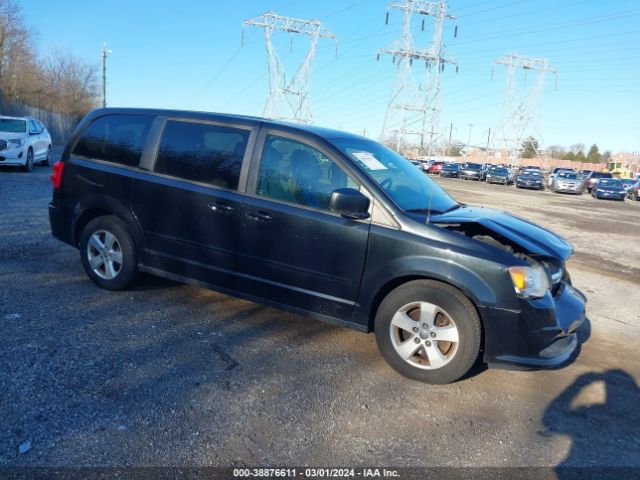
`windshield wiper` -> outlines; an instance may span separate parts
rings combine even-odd
[[[407,213],[422,213],[426,214],[430,212],[433,213],[439,214],[444,213],[438,210],[426,208],[412,208],[414,209],[409,209],[403,210]]]
[[[448,213],[452,211],[456,210],[466,205],[464,204],[460,204],[458,203],[443,212],[444,213]]]

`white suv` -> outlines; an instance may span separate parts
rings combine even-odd
[[[21,166],[26,171],[32,171],[35,163],[41,162],[47,165],[51,165],[51,136],[41,122],[34,118],[28,117],[14,117],[0,116],[0,165],[15,166]]]

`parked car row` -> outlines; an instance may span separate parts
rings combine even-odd
[[[13,166],[22,167],[23,171],[31,172],[35,164],[40,163],[51,165],[51,136],[43,124],[37,119],[30,117],[20,117],[0,116],[0,166]]]
[[[612,199],[623,200],[627,198],[635,200],[640,199],[640,178],[632,179],[613,179],[611,173],[589,170],[577,170],[565,168],[555,168],[550,172],[546,181],[542,170],[535,166],[513,167],[515,166],[484,164],[470,162],[460,163],[450,163],[438,161],[434,161],[420,167],[425,173],[436,174],[442,177],[469,180],[485,181],[490,184],[510,185],[515,184],[516,188],[544,190],[546,184],[553,193],[564,193],[581,195],[586,191],[598,199]]]

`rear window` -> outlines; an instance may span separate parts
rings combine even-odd
[[[237,189],[242,161],[250,132],[246,130],[230,127],[199,123],[179,121],[168,121],[163,132],[154,169],[156,172],[191,181],[195,181],[229,189]]]
[[[611,178],[611,174],[610,173],[598,172],[593,172],[591,178]]]
[[[24,120],[14,119],[0,118],[0,132],[18,133],[22,133],[26,132],[26,121]]]
[[[138,166],[146,138],[154,117],[143,115],[108,115],[97,119],[82,133],[73,151],[74,155],[110,162],[133,167]]]

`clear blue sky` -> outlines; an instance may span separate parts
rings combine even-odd
[[[337,60],[331,43],[320,42],[310,83],[310,102],[316,124],[379,136],[395,68],[388,57],[376,63],[376,52],[399,36],[401,15],[395,10],[387,27],[384,23],[387,2],[383,0],[202,0],[198,1],[128,0],[70,0],[61,1],[21,0],[26,23],[38,30],[38,47],[43,52],[60,47],[98,66],[103,41],[114,51],[108,62],[108,100],[110,106],[164,107],[261,115],[267,93],[267,68],[262,29],[246,29],[244,46],[240,49],[241,22],[271,9],[279,14],[303,18],[320,18],[337,37],[340,45]],[[452,28],[444,34],[449,54],[460,62],[459,74],[447,69],[443,75],[442,126],[454,124],[453,137],[466,142],[470,124],[474,124],[471,144],[483,144],[488,127],[495,128],[500,117],[505,71],[497,66],[491,80],[492,63],[497,57],[513,51],[526,55],[547,56],[558,71],[557,88],[550,77],[542,97],[540,113],[544,145],[598,144],[601,151],[640,150],[640,6],[639,0],[450,0],[451,12],[459,17],[459,35],[454,40]],[[290,69],[305,46],[302,38],[294,40],[293,54],[289,54],[289,38],[285,33],[276,39]],[[416,45],[426,47],[429,35],[415,30]]]

